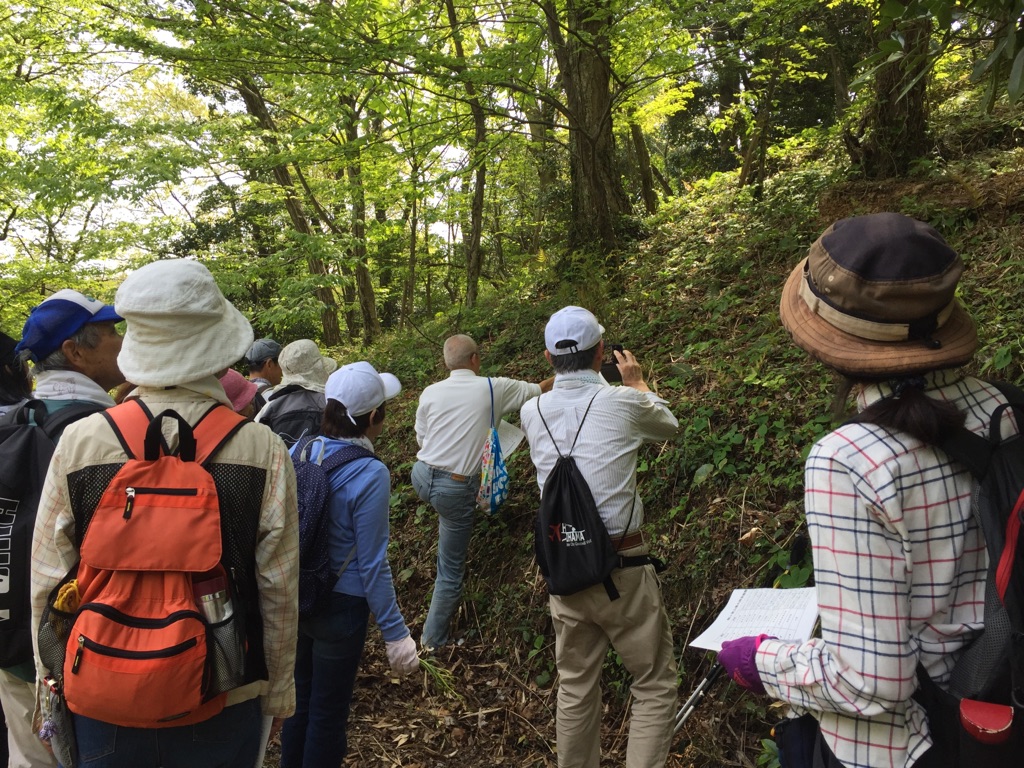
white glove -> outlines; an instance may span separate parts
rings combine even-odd
[[[391,642],[386,642],[386,650],[393,677],[403,677],[416,671],[419,666],[419,659],[416,648],[416,644],[411,635],[407,635],[403,640]]]

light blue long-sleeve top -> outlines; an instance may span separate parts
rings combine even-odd
[[[410,634],[397,603],[387,551],[389,540],[389,517],[390,473],[385,463],[369,457],[351,460],[329,474],[328,479],[330,490],[328,548],[332,567],[337,573],[355,546],[353,553],[333,591],[360,597],[365,597],[386,642],[402,640]],[[319,445],[323,445],[323,458],[328,457],[350,443],[373,449],[368,440],[354,440],[319,438],[311,446],[310,457],[315,460],[320,454]]]

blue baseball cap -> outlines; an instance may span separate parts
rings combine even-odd
[[[79,332],[83,326],[90,323],[117,322],[124,320],[112,307],[72,289],[64,289],[55,293],[33,308],[23,328],[22,337],[15,350],[17,354],[27,352],[30,359],[34,361],[43,360],[62,346],[63,342]]]

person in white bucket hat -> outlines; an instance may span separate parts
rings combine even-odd
[[[129,768],[253,767],[258,752],[262,713],[280,723],[294,711],[295,694],[293,674],[297,618],[298,560],[297,508],[292,463],[282,442],[265,427],[243,421],[206,465],[215,482],[221,511],[222,562],[245,623],[244,684],[227,692],[224,710],[194,725],[134,729],[75,713],[73,730],[80,756],[104,750],[103,765]],[[244,356],[254,337],[248,322],[223,296],[210,272],[199,262],[180,259],[153,262],[131,273],[117,290],[114,309],[128,324],[117,363],[137,386],[117,408],[138,408],[140,402],[152,415],[171,410],[193,426],[215,409],[232,406],[217,376]],[[125,449],[103,414],[92,415],[70,426],[56,449],[43,490],[34,533],[31,588],[33,625],[38,629],[49,595],[79,561],[79,545],[85,536],[98,501],[114,474],[128,459]],[[178,448],[178,432],[167,433],[172,423],[167,419],[164,437],[171,452]],[[47,669],[36,655],[38,680],[64,671]],[[195,741],[196,730],[218,735],[214,741]],[[40,702],[44,716],[50,718],[47,695]],[[156,689],[149,696],[166,695]]]
[[[268,395],[266,404],[257,415],[255,420],[271,428],[291,448],[302,436],[318,434],[325,403],[324,389],[329,375],[338,367],[336,361],[323,355],[315,342],[309,339],[300,339],[285,346],[280,352],[279,359],[283,374],[280,386]]]
[[[413,673],[419,665],[415,644],[398,606],[388,559],[390,479],[388,467],[375,456],[373,440],[383,432],[387,401],[401,393],[401,382],[390,373],[379,373],[366,361],[341,366],[326,382],[327,401],[322,423],[322,436],[302,439],[292,449],[294,459],[316,461],[325,467],[336,465],[327,472],[330,493],[328,551],[332,570],[340,575],[332,591],[318,600],[300,621],[295,673],[298,698],[295,716],[284,724],[281,741],[281,768],[298,768],[311,765],[340,765],[347,751],[346,725],[358,669],[372,613],[384,639],[392,674],[397,677]]]

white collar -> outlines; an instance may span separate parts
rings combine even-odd
[[[93,380],[80,372],[67,370],[50,370],[36,373],[34,397],[43,400],[67,400],[93,403],[108,408],[115,404],[113,398]]]

